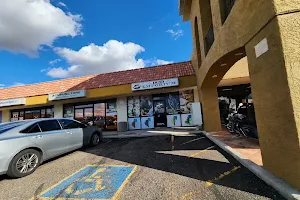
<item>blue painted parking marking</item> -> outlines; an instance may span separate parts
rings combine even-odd
[[[91,165],[87,166],[51,188],[42,193],[39,197],[40,200],[47,199],[92,199],[97,200],[110,199],[115,198],[129,179],[132,174],[134,173],[136,166],[107,166]]]

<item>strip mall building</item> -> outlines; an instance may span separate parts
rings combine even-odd
[[[105,130],[123,130],[142,129],[158,127],[189,126],[198,125],[202,125],[202,118],[196,79],[195,72],[190,61],[159,66],[102,74],[72,78],[54,81],[21,86],[0,89],[0,122],[16,121],[25,119],[44,118],[74,118],[85,123],[98,126]],[[220,86],[232,84],[239,75],[231,72],[221,83]]]
[[[106,130],[116,130],[118,126],[123,127],[123,129],[136,129],[160,127],[185,126],[189,126],[193,125],[191,118],[191,106],[193,102],[199,102],[198,94],[196,88],[196,79],[194,70],[190,62],[177,63],[161,66],[117,72],[79,77],[28,85],[0,89],[0,118],[2,122],[14,121],[26,119],[42,118],[63,117],[74,118],[85,123],[96,125]]]

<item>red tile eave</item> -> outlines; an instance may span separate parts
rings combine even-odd
[[[110,73],[93,75],[71,78],[54,81],[40,83],[14,87],[0,89],[0,99],[8,99],[25,97],[45,95],[52,93],[75,90],[101,88],[105,87],[118,85],[129,84],[137,82],[141,82],[155,80],[171,78],[184,76],[195,75],[193,68],[190,61],[185,62],[175,63],[160,66],[115,72]]]

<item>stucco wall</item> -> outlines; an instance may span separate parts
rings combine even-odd
[[[2,113],[2,122],[9,122],[10,120],[10,111],[8,110],[3,110]]]
[[[300,92],[299,94],[300,83],[299,79],[300,75],[300,17],[300,12],[290,14],[280,15],[275,18],[248,43],[246,47],[247,54],[249,61],[249,68],[252,86],[252,91],[254,102],[261,149],[264,165],[264,167],[297,188],[300,188],[300,116]],[[268,41],[268,51],[259,57],[256,56],[254,47],[264,38]]]
[[[127,97],[120,97],[118,98],[117,99],[117,110],[118,118],[118,122],[127,122]]]
[[[215,41],[208,54],[205,58],[204,53],[204,45],[203,34],[201,30],[202,26],[202,22],[206,20],[206,19],[201,18],[200,11],[200,7],[198,1],[192,1],[192,6],[190,12],[190,17],[192,24],[196,15],[198,18],[200,28],[199,30],[201,50],[202,52],[202,64],[197,74],[198,80],[201,86],[210,71],[214,71],[214,67],[220,67],[221,62],[228,62],[229,64],[218,76],[215,80],[208,80],[213,82],[217,86],[227,71],[236,61],[245,56],[236,57],[232,64],[226,59],[219,61],[225,55],[244,46],[251,38],[275,16],[275,9],[271,0],[248,0],[246,1],[236,1],[236,2],[230,14],[224,24],[222,25],[220,15],[214,15],[214,29],[216,29],[215,34]],[[215,3],[210,3],[214,13],[220,12],[219,4],[214,2]],[[192,61],[197,58],[192,54]],[[194,60],[193,64],[196,63]]]
[[[249,77],[249,73],[247,57],[244,57],[238,61],[229,69],[225,75],[224,74],[223,80],[226,79],[238,78],[243,77]]]
[[[63,104],[61,103],[57,103],[55,104],[54,105],[54,117],[57,118],[63,118]]]

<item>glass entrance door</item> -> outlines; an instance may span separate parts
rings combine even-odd
[[[155,127],[166,127],[167,125],[167,118],[165,113],[166,111],[166,105],[164,100],[155,100],[157,101],[153,101],[154,107],[154,119]]]
[[[102,129],[105,129],[105,103],[96,103],[98,104],[94,104],[94,125]]]
[[[89,125],[93,125],[94,121],[93,112],[93,105],[83,105],[81,106],[75,106],[75,119],[85,124]]]

